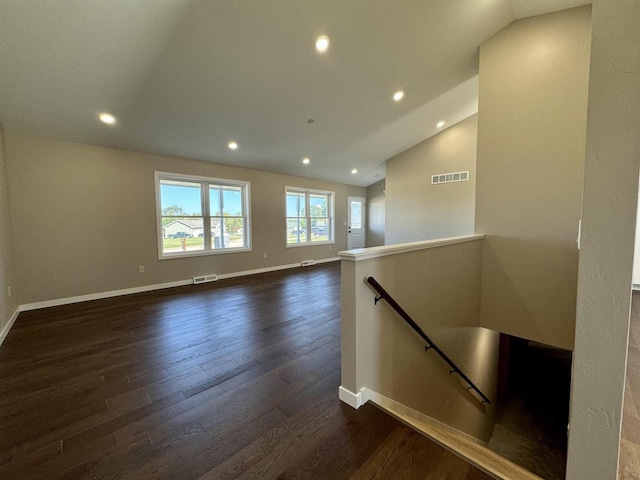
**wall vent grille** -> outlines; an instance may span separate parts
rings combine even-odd
[[[301,266],[304,267],[315,265],[315,260],[304,260],[301,262]]]
[[[193,280],[194,284],[206,283],[209,282],[217,281],[217,279],[218,279],[216,274],[211,274],[213,275],[209,275],[199,276],[193,277]]]
[[[461,172],[457,172],[442,174],[432,175],[432,184],[452,183],[454,182],[469,181],[469,171],[463,171]]]

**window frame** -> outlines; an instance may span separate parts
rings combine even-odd
[[[285,242],[285,248],[291,248],[306,247],[324,245],[331,245],[335,244],[335,192],[322,190],[305,188],[289,186],[285,186],[284,204]],[[307,223],[306,241],[298,243],[288,243],[288,219],[293,217],[288,217],[287,213],[287,197],[288,193],[304,194],[305,202],[305,217],[295,217],[305,219]],[[328,196],[327,218],[328,234],[328,240],[322,241],[312,241],[311,230],[311,223],[313,218],[319,218],[311,216],[310,201],[310,197],[314,194]]]
[[[159,260],[179,258],[248,252],[252,251],[251,209],[250,182],[237,180],[198,176],[158,171],[154,172],[155,186],[156,220],[156,232]],[[204,250],[183,251],[167,253],[163,251],[163,239],[161,183],[164,180],[200,183],[201,208],[203,223],[203,234]],[[209,190],[211,186],[232,187],[241,187],[243,213],[243,234],[245,242],[245,247],[224,247],[216,249],[212,248],[211,231],[211,218],[224,218],[224,215],[212,215],[209,210],[210,206]],[[234,215],[229,218],[239,218]],[[205,232],[210,232],[206,236]]]

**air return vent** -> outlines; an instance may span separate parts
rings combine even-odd
[[[197,284],[210,282],[217,281],[217,277],[216,273],[211,275],[199,276],[193,277],[193,280],[194,284]]]
[[[301,266],[304,267],[315,265],[315,260],[304,260],[301,262]]]
[[[437,184],[458,182],[465,181],[469,180],[469,171],[465,171],[461,172],[457,172],[442,174],[432,175],[432,184]]]

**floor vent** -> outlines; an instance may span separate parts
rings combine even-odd
[[[213,275],[209,275],[193,277],[193,280],[194,284],[197,284],[210,282],[217,281],[217,275],[215,274],[211,274]]]
[[[304,267],[315,265],[315,260],[304,260],[301,262],[301,266]]]

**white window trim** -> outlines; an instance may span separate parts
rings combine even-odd
[[[156,232],[159,260],[190,257],[228,254],[246,252],[252,252],[251,207],[251,182],[245,181],[207,177],[156,171],[154,174],[155,186],[156,220],[157,225]],[[243,201],[245,209],[244,214],[246,221],[243,227],[245,234],[246,246],[239,248],[229,248],[214,250],[199,250],[187,252],[163,253],[161,193],[160,184],[161,180],[191,181],[211,184],[243,187],[244,197]],[[209,195],[208,188],[204,188],[201,198],[202,202],[202,215],[204,220],[207,216],[211,218],[210,212],[208,212],[209,205]],[[205,227],[202,232],[206,231]],[[206,219],[204,223],[206,226]]]
[[[335,244],[335,192],[322,190],[305,188],[290,186],[285,186],[284,204],[285,236],[285,247],[290,248],[311,247],[325,245],[331,245]],[[328,195],[330,198],[330,203],[328,211],[329,215],[330,237],[327,241],[308,242],[291,244],[287,242],[288,231],[287,222],[287,193],[305,193],[305,201],[307,204],[305,210],[309,213],[309,194],[317,194]]]

